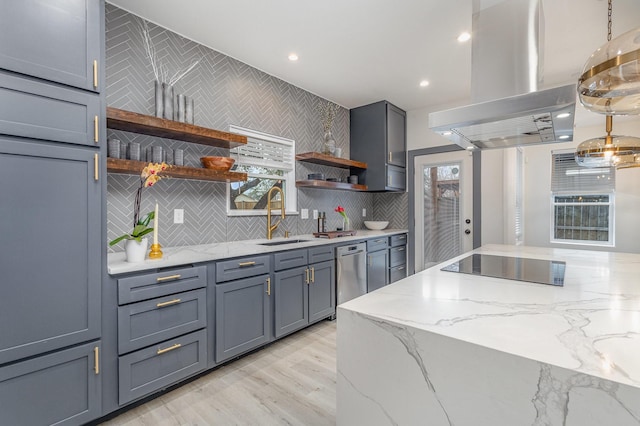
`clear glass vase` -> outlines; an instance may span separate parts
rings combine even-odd
[[[347,231],[350,230],[350,222],[348,217],[343,217],[343,221],[342,228],[343,231]]]
[[[323,153],[327,155],[334,155],[335,152],[336,144],[331,132],[332,131],[327,131],[324,135]]]

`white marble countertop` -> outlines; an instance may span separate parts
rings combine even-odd
[[[257,254],[266,254],[281,251],[318,246],[329,244],[340,244],[383,236],[406,233],[407,229],[387,229],[378,231],[368,230],[358,230],[355,236],[340,237],[331,239],[325,238],[316,238],[310,234],[291,236],[291,240],[300,239],[304,242],[270,246],[260,245],[260,243],[282,241],[286,238],[275,238],[271,240],[263,239],[217,243],[192,246],[162,247],[163,255],[161,259],[151,260],[147,258],[144,262],[136,263],[126,262],[124,252],[110,253],[107,258],[108,268],[108,273],[112,275],[190,264]]]
[[[640,388],[640,259],[638,254],[599,252],[578,250],[488,245],[474,251],[474,253],[566,261],[565,284],[561,287],[442,271],[440,268],[468,255],[468,253],[341,305],[338,310],[347,310],[374,319],[411,328],[416,332],[426,331],[522,357]]]

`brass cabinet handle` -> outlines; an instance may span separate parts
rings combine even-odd
[[[96,114],[96,116],[94,116],[94,142],[97,143],[99,142],[99,118]]]
[[[397,251],[403,251],[406,249],[403,247],[399,248],[398,247]]]
[[[99,364],[99,347],[95,346],[97,347],[94,347],[94,371],[96,375],[98,375],[100,371]]]
[[[399,270],[403,270],[406,268],[403,266],[396,268]]]
[[[307,269],[309,268],[305,269],[305,283],[308,284],[310,283],[309,274],[309,269]]]
[[[389,162],[392,162],[392,153],[393,152],[389,151]]]
[[[178,343],[164,349],[158,349],[157,351],[157,355],[159,355],[173,350],[177,349],[181,347],[181,344]]]
[[[314,267],[311,267],[311,282],[315,282],[315,271]]]
[[[169,301],[158,303],[157,302],[157,307],[160,308],[176,304],[181,302],[181,299],[177,298],[179,299],[174,299]]]
[[[378,240],[374,240],[375,243],[380,243],[385,241],[384,239],[380,239]]]
[[[163,277],[159,277],[156,279],[158,283],[159,282],[167,281],[168,280],[178,279],[182,276],[180,274],[176,274],[176,275],[167,276]]]
[[[254,261],[249,261],[247,262],[242,262],[238,263],[239,268],[240,267],[249,266],[255,265],[257,263]]]
[[[98,86],[98,64],[97,60],[94,60],[93,63],[93,82],[94,88],[97,88]]]
[[[99,180],[99,154],[95,153],[94,156],[94,180],[97,181]]]
[[[271,279],[269,276],[267,279],[267,295],[270,296],[271,294]]]

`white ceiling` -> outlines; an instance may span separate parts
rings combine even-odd
[[[461,31],[471,31],[472,0],[326,0],[320,1],[284,0],[107,0],[113,4],[297,86],[349,108],[385,99],[406,110],[462,104],[468,102],[470,86],[471,43],[460,44],[455,39]],[[607,0],[543,0],[546,25],[545,36],[545,87],[575,82],[589,55],[606,41]],[[613,37],[640,25],[640,0],[615,0],[613,7]],[[295,64],[286,59],[290,52],[296,52],[300,59]],[[432,83],[424,89],[417,86],[424,78]]]

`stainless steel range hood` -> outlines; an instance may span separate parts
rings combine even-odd
[[[429,114],[429,128],[467,149],[507,148],[505,147],[572,141],[577,87],[573,84],[539,91],[538,86],[542,83],[544,18],[540,0],[474,0],[472,47],[472,105]]]

